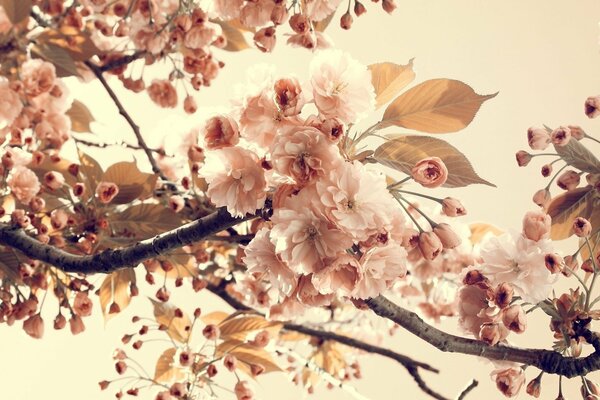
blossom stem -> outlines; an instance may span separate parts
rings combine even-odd
[[[416,220],[405,206],[400,200],[397,196],[396,194],[392,193],[397,202],[398,202],[405,212],[416,226],[419,231],[420,232],[424,232],[424,231]]]
[[[584,138],[587,138],[595,142],[600,143],[600,140],[597,139],[593,137],[588,135],[589,134],[584,134]]]
[[[412,179],[412,177],[410,176],[408,176],[392,184],[387,186],[388,191],[389,190],[391,190],[395,187],[401,185],[406,182]],[[393,189],[398,191],[400,191],[397,189]]]
[[[420,208],[415,206],[406,199],[404,197],[400,196],[400,199],[404,201],[415,209],[420,215],[424,217],[432,228],[436,227],[438,224],[427,216]]]
[[[436,202],[441,204],[443,201],[442,199],[431,196],[424,194],[416,192],[409,191],[400,189],[394,189],[395,191],[406,194],[413,195],[428,199]]]
[[[585,242],[590,252],[590,259],[592,260],[593,270],[593,274],[591,282],[589,287],[588,294],[586,297],[586,301],[584,310],[589,311],[590,296],[592,292],[596,279],[598,275],[598,267],[596,264],[593,254],[593,249],[589,241],[588,237],[585,237]]]

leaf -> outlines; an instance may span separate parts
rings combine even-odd
[[[592,204],[593,210],[589,219],[592,226],[592,232],[596,231],[596,233],[591,235],[588,239],[593,250],[594,248],[595,257],[598,257],[600,253],[600,231],[597,231],[600,227],[600,198],[596,198],[592,200]],[[580,238],[579,245],[582,246],[581,253],[580,251],[581,259],[584,261],[590,258],[591,254],[587,245],[585,245],[585,238]]]
[[[221,311],[216,311],[205,315],[200,318],[200,319],[204,324],[208,325],[212,324],[217,325],[219,324],[229,316],[229,314]]]
[[[237,340],[229,340],[218,345],[216,349],[216,356],[220,357],[226,354],[233,354],[238,360],[240,369],[250,376],[251,376],[250,367],[252,364],[264,366],[265,370],[264,373],[283,371],[273,360],[270,354],[265,349],[256,347]]]
[[[477,244],[483,239],[486,234],[490,233],[497,236],[503,233],[503,231],[493,225],[485,223],[473,223],[469,225],[471,232],[470,240],[472,244]]]
[[[551,236],[552,240],[560,240],[565,239],[572,235],[572,225],[575,218],[578,217],[589,218],[591,214],[591,204],[594,195],[592,190],[589,186],[582,188],[577,188],[562,194],[554,198],[548,206],[547,212],[552,219]]]
[[[55,66],[57,76],[60,77],[79,76],[77,68],[73,59],[67,51],[60,47],[50,43],[48,44],[37,44],[31,47],[32,54],[49,62]]]
[[[182,343],[186,343],[191,333],[192,322],[185,312],[181,318],[175,317],[175,307],[169,304],[150,299],[151,302],[154,308],[153,310],[156,321],[160,324],[165,324],[168,328],[166,332],[173,340]]]
[[[464,128],[470,124],[483,102],[496,96],[498,94],[484,95],[477,95],[470,86],[458,80],[440,79],[434,79],[422,83],[404,93],[395,99],[387,108],[383,116],[381,127],[394,125],[429,133],[444,133],[455,132]]]
[[[70,109],[65,114],[70,118],[71,122],[71,129],[76,132],[91,132],[90,124],[95,121],[94,117],[86,106],[81,102],[77,100],[74,100]]]
[[[120,311],[122,311],[130,304],[131,296],[129,289],[131,283],[136,281],[136,277],[133,268],[126,268],[114,272],[106,276],[99,290],[99,297],[102,311],[106,322],[112,318],[115,314],[109,314],[108,311],[110,306],[113,302],[119,305]]]
[[[21,278],[18,272],[19,268],[20,261],[15,252],[15,251],[9,248],[3,248],[7,251],[0,252],[0,276],[4,275],[9,278],[15,282],[22,282]]]
[[[120,235],[125,235],[139,240],[148,238],[156,235],[176,228],[180,226],[182,222],[181,217],[170,209],[160,204],[139,204],[127,208],[126,210],[110,217],[110,225],[114,233]]]
[[[315,22],[313,26],[315,31],[320,32],[324,32],[326,29],[330,24],[335,14],[335,12],[333,12],[323,19],[319,21]]]
[[[72,186],[78,182],[77,178],[68,171],[68,167],[73,163],[67,159],[61,158],[56,162],[51,159],[53,158],[46,156],[42,162],[38,165],[34,166],[30,166],[31,170],[36,173],[36,174],[41,181],[45,173],[52,171],[56,171],[60,173],[64,176],[66,183]]]
[[[177,351],[177,348],[169,348],[162,353],[157,362],[155,369],[154,380],[160,383],[169,383],[183,379],[185,375],[181,369],[176,366],[174,358]]]
[[[443,160],[448,170],[448,178],[444,186],[447,187],[462,187],[474,184],[483,184],[496,187],[493,184],[479,177],[466,157],[458,150],[447,142],[443,140],[427,136],[405,135],[397,135],[392,139],[384,143],[376,149],[374,157],[379,163],[403,172],[410,175],[412,167],[419,161],[428,157],[438,157]]]
[[[223,32],[223,36],[227,39],[227,43],[223,50],[234,52],[239,51],[246,49],[250,47],[245,38],[242,32],[239,28],[235,27],[232,22],[228,22],[217,20],[212,21],[221,26]]]
[[[13,24],[17,24],[21,22],[26,19],[29,15],[31,11],[33,2],[32,0],[0,0],[0,5],[4,10],[8,18]]]
[[[162,261],[165,260],[172,264],[173,268],[167,272],[166,277],[175,279],[178,278],[185,278],[197,276],[198,274],[197,262],[194,256],[188,254],[182,253],[180,249],[179,251],[173,254],[168,254],[158,259]]]
[[[242,316],[225,321],[220,324],[219,325],[221,339],[226,340],[237,340],[242,341],[246,339],[250,334],[265,330],[269,330],[269,331],[273,337],[282,327],[281,323],[271,321],[267,321],[264,317],[258,316]]]
[[[116,204],[127,204],[138,198],[145,198],[151,195],[155,187],[158,176],[154,174],[142,173],[138,168],[135,162],[119,162],[109,167],[102,176],[101,181],[112,182],[119,186],[119,191],[111,203]]]
[[[79,31],[78,29],[68,26],[64,26],[59,29],[54,29],[52,28],[44,30],[41,34],[36,37],[36,42],[42,44],[55,46],[66,51],[74,61],[79,61],[81,62],[89,60],[92,56],[103,53],[94,43],[88,33]]]
[[[572,139],[564,146],[553,145],[556,151],[563,159],[566,163],[582,171],[594,174],[600,173],[600,161],[595,157],[593,153],[577,140]]]
[[[413,59],[411,59],[407,65],[400,65],[388,62],[373,64],[368,67],[371,72],[372,78],[372,83],[374,87],[376,95],[376,108],[380,107],[391,100],[394,96],[414,80],[415,76],[413,69]]]
[[[80,150],[78,153],[80,162],[79,173],[83,175],[86,186],[86,197],[90,196],[94,196],[98,183],[100,182],[104,172],[103,171],[99,163],[95,159]]]

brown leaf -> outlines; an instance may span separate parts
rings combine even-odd
[[[319,21],[314,22],[313,26],[315,31],[320,32],[324,32],[330,24],[335,14],[335,12],[333,12],[323,19]]]
[[[0,0],[0,5],[4,10],[8,18],[13,24],[17,24],[25,20],[29,15],[31,11],[33,2],[32,0]]]
[[[229,316],[229,314],[221,311],[216,311],[205,315],[200,318],[200,319],[204,324],[208,325],[210,324],[217,325],[219,324]]]
[[[79,150],[79,157],[80,163],[79,170],[79,174],[83,176],[83,183],[86,184],[86,191],[85,198],[95,195],[96,188],[102,177],[104,173],[99,163],[93,158],[87,154]]]
[[[477,95],[471,87],[461,81],[446,79],[434,79],[422,83],[400,95],[386,108],[382,121],[381,127],[394,125],[429,133],[444,133],[455,132],[464,128],[470,124],[483,102],[496,96],[498,94],[484,95]]]
[[[46,156],[40,165],[30,167],[36,174],[40,180],[43,178],[44,174],[50,171],[56,171],[61,173],[65,178],[66,183],[72,186],[78,182],[77,178],[68,172],[68,168],[72,163],[71,161],[61,158],[58,162],[54,162],[50,157]]]
[[[119,192],[111,202],[115,204],[126,204],[138,199],[142,199],[151,195],[155,187],[156,181],[158,177],[154,174],[142,173],[138,168],[135,162],[118,162],[109,167],[102,176],[101,181],[112,182],[116,184],[119,188]]]
[[[554,240],[560,240],[568,238],[573,234],[572,228],[573,220],[577,217],[589,218],[592,212],[592,203],[594,195],[594,191],[589,187],[577,188],[555,197],[548,206],[547,212],[552,218],[551,238]]]
[[[185,375],[181,369],[176,366],[175,361],[176,348],[169,348],[162,353],[157,362],[155,369],[154,380],[160,383],[169,383],[183,379]]]
[[[265,330],[268,330],[273,337],[282,328],[282,324],[277,322],[267,321],[263,316],[242,316],[236,318],[230,319],[221,323],[219,326],[221,334],[221,339],[226,340],[237,340],[244,341],[250,334]]]
[[[86,61],[95,55],[102,53],[94,43],[87,32],[82,32],[75,28],[68,26],[64,26],[59,29],[55,29],[51,28],[44,30],[41,34],[36,37],[36,42],[40,44],[53,45],[66,51],[74,61]]]
[[[156,321],[160,324],[165,324],[168,328],[167,333],[173,340],[182,343],[186,343],[191,333],[192,322],[185,312],[181,318],[175,317],[175,309],[177,308],[167,303],[160,302],[150,299],[151,302],[154,308],[153,310]]]
[[[167,278],[186,278],[196,276],[198,275],[197,261],[196,261],[195,257],[188,254],[182,253],[180,249],[176,253],[172,254],[168,254],[162,257],[159,257],[159,260],[165,260],[169,262],[173,265],[173,269],[172,269],[166,273]]]
[[[50,43],[45,44],[37,44],[31,47],[32,56],[36,56],[37,58],[41,58],[51,63],[55,66],[57,76],[60,77],[79,76],[78,70],[72,57],[67,51],[60,47]]]
[[[374,157],[378,162],[384,165],[398,170],[410,175],[412,167],[419,161],[428,157],[438,157],[443,160],[448,170],[448,178],[444,186],[447,187],[462,187],[474,184],[483,184],[496,187],[493,184],[479,177],[466,157],[458,150],[447,142],[443,140],[427,136],[405,135],[395,135],[393,139],[387,141],[377,148],[375,152]]]
[[[18,273],[20,261],[16,254],[14,250],[9,248],[4,248],[4,251],[0,252],[0,274],[5,276],[16,282],[22,282],[19,273]]]
[[[250,47],[245,38],[241,30],[233,25],[235,23],[216,20],[212,22],[214,22],[221,26],[223,32],[223,36],[227,39],[227,43],[223,50],[235,52],[236,51],[240,51],[246,49]]]
[[[283,371],[273,360],[270,354],[265,349],[256,347],[237,340],[228,340],[218,345],[216,351],[216,356],[220,357],[226,354],[233,354],[238,360],[240,369],[250,376],[252,376],[250,372],[250,366],[253,364],[262,365],[265,369],[264,373]]]
[[[600,173],[600,162],[591,151],[577,140],[572,139],[564,146],[554,146],[556,151],[563,159],[566,163],[582,171],[594,174]]]
[[[170,209],[160,204],[138,204],[130,207],[121,212],[110,217],[110,226],[115,234],[120,235],[127,235],[139,240],[148,238],[156,235],[179,227],[182,223],[181,217]]]
[[[415,76],[413,69],[413,60],[411,59],[407,65],[400,65],[389,62],[385,62],[376,64],[368,65],[372,75],[372,83],[374,87],[376,95],[376,108],[380,107],[391,100],[394,96],[414,80]]]
[[[81,102],[77,100],[74,100],[70,109],[66,113],[71,121],[71,130],[78,132],[91,132],[90,124],[95,121],[95,120],[89,109]]]
[[[122,311],[130,304],[131,298],[129,288],[131,283],[136,281],[136,277],[133,268],[126,268],[114,272],[106,276],[99,290],[99,298],[105,321],[106,322],[112,318],[116,314],[109,314],[108,311],[110,306],[113,302],[119,305],[120,311]]]
[[[485,223],[473,223],[469,225],[471,233],[470,240],[472,244],[476,244],[480,242],[487,233],[491,233],[496,236],[497,236],[503,233],[503,231],[493,225]]]

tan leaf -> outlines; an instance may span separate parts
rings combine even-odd
[[[327,341],[312,355],[311,359],[316,365],[331,375],[336,376],[347,366],[343,355],[342,347],[336,343],[331,341]]]
[[[221,311],[216,311],[205,315],[200,318],[200,319],[204,324],[208,325],[213,324],[213,325],[217,325],[219,324],[229,316],[229,314]]]
[[[480,242],[487,233],[490,233],[497,236],[503,233],[503,231],[493,225],[485,223],[473,223],[469,225],[471,232],[470,240],[472,244],[476,244]]]
[[[184,312],[183,317],[179,318],[175,317],[175,307],[169,304],[150,299],[153,306],[153,310],[156,320],[159,324],[163,324],[168,327],[167,332],[170,337],[175,341],[182,343],[186,343],[191,333],[192,322],[188,316]]]
[[[116,314],[109,314],[108,312],[110,306],[113,302],[117,304],[122,312],[130,303],[131,297],[129,288],[131,283],[136,281],[136,277],[133,268],[126,268],[114,272],[106,276],[99,290],[99,298],[105,321],[106,322],[112,318]]]
[[[148,238],[156,235],[179,227],[182,223],[181,217],[170,209],[160,204],[138,204],[127,208],[124,211],[110,216],[110,226],[115,234],[130,237],[139,240]]]
[[[323,19],[319,21],[315,22],[313,26],[315,31],[320,32],[324,32],[330,24],[333,19],[335,12],[333,12]]]
[[[13,24],[17,24],[25,20],[29,15],[31,11],[33,2],[32,0],[0,0],[0,5],[4,10],[8,18]]]
[[[32,46],[31,51],[32,55],[45,60],[51,63],[55,66],[57,76],[60,77],[79,76],[78,70],[72,57],[67,51],[60,47],[50,43],[38,44]]]
[[[498,94],[484,95],[477,95],[471,87],[461,81],[446,79],[435,79],[424,82],[405,92],[394,100],[386,109],[382,121],[382,127],[394,125],[429,133],[444,133],[455,132],[464,128],[470,124],[483,102],[496,96]]]
[[[216,351],[216,356],[220,357],[226,354],[233,354],[238,360],[240,369],[250,376],[252,376],[250,372],[250,367],[252,364],[264,366],[265,370],[264,373],[282,371],[280,367],[274,362],[272,357],[265,349],[256,347],[237,340],[228,340],[218,345]]]
[[[93,158],[87,154],[79,150],[79,158],[80,162],[79,173],[84,177],[83,182],[86,183],[87,196],[94,196],[95,191],[98,184],[101,180],[104,172],[99,163]]]
[[[157,258],[162,261],[167,261],[171,263],[174,268],[167,272],[166,277],[175,279],[178,278],[186,278],[196,276],[198,275],[197,261],[196,261],[195,257],[188,254],[182,253],[180,249],[178,252]]]
[[[227,43],[223,50],[235,52],[236,51],[240,51],[246,49],[250,47],[245,38],[242,32],[239,28],[235,27],[233,22],[228,21],[224,21],[214,20],[214,22],[221,26],[223,32],[223,36],[227,39]]]
[[[15,252],[15,251],[9,248],[4,248],[0,253],[0,274],[5,276],[16,282],[22,282],[19,273],[18,273],[20,261]]]
[[[444,186],[449,187],[462,187],[474,184],[483,184],[496,187],[493,184],[479,177],[466,157],[458,150],[447,142],[443,140],[428,136],[406,135],[395,135],[393,139],[387,141],[377,148],[373,157],[380,163],[410,175],[412,167],[419,161],[428,157],[438,157],[443,160],[448,170],[448,178]]]
[[[118,162],[109,167],[102,176],[101,181],[112,182],[116,184],[119,188],[119,192],[111,202],[115,204],[126,204],[138,199],[143,199],[148,197],[153,193],[158,176],[154,174],[142,173],[138,168],[135,162]]]
[[[554,147],[556,151],[563,159],[566,163],[582,171],[594,174],[600,173],[600,162],[591,151],[577,140],[573,139],[564,146],[559,146],[555,145]]]
[[[310,339],[310,336],[293,331],[285,331],[279,335],[278,340],[285,341],[300,341]]]
[[[162,353],[157,362],[155,369],[154,380],[160,383],[164,383],[166,384],[184,379],[185,375],[183,371],[179,368],[178,368],[174,358],[177,351],[177,348],[169,348]]]
[[[592,203],[594,194],[590,187],[585,187],[572,190],[555,197],[548,206],[547,212],[552,218],[551,238],[554,240],[560,240],[565,239],[573,234],[572,227],[573,222],[576,217],[590,218],[592,210]]]
[[[414,80],[415,76],[413,69],[413,60],[411,59],[407,65],[400,65],[389,62],[385,62],[376,64],[368,65],[372,75],[372,81],[376,95],[376,108],[380,107],[384,104],[390,101],[393,97]]]
[[[77,100],[74,100],[70,109],[66,113],[71,121],[71,129],[76,132],[91,132],[90,124],[95,121],[95,120],[89,109],[81,102]]]
[[[258,333],[259,331],[268,330],[273,337],[282,328],[282,324],[277,322],[267,321],[263,316],[243,316],[235,318],[222,322],[219,326],[222,340],[235,340],[244,341],[251,333]]]
[[[59,29],[54,29],[52,28],[44,30],[41,34],[36,37],[36,42],[47,45],[52,45],[60,48],[66,51],[74,61],[86,61],[95,55],[102,53],[93,42],[88,33],[84,32],[69,26],[64,26]]]

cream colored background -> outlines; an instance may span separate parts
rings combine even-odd
[[[485,220],[505,228],[519,228],[523,212],[535,208],[530,201],[532,193],[544,184],[537,170],[542,163],[536,160],[529,169],[518,169],[514,160],[514,151],[526,147],[525,131],[531,124],[581,124],[589,133],[597,134],[599,121],[588,121],[583,112],[583,102],[587,96],[600,92],[600,60],[598,41],[598,22],[600,18],[600,2],[593,0],[566,1],[552,0],[515,0],[493,1],[471,0],[397,0],[399,7],[393,16],[384,15],[379,6],[365,0],[369,12],[347,33],[334,26],[330,33],[338,47],[347,50],[366,64],[381,61],[404,63],[415,56],[416,82],[442,77],[464,80],[480,93],[501,92],[498,96],[484,105],[472,124],[462,132],[443,136],[467,154],[481,176],[497,184],[497,189],[480,186],[439,193],[461,198],[469,210],[468,221]],[[99,392],[97,381],[115,376],[110,355],[123,333],[133,331],[128,322],[133,310],[128,310],[105,326],[100,316],[88,319],[86,332],[74,338],[66,332],[55,333],[48,325],[44,341],[31,340],[19,327],[0,326],[1,341],[0,398],[15,400],[53,399],[72,400],[86,398],[94,400],[113,398],[114,390]],[[398,351],[432,363],[441,369],[440,375],[422,374],[432,387],[449,397],[455,396],[475,377],[481,382],[468,399],[501,399],[489,378],[491,366],[466,356],[442,354],[417,338],[401,333],[386,343]],[[239,81],[247,67],[257,62],[274,63],[282,74],[292,72],[305,77],[311,53],[288,48],[281,43],[273,55],[263,55],[252,49],[236,56],[222,55],[227,66],[211,88],[204,89],[196,96],[201,108],[225,103],[231,94],[231,82]],[[381,357],[365,357],[362,365],[364,378],[354,384],[363,395],[376,400],[426,398],[400,366]],[[192,126],[198,117],[168,117],[171,113],[152,106],[145,95],[123,94],[123,99],[150,142],[159,142],[159,136],[171,134],[170,126]],[[96,128],[101,141],[121,136],[131,139],[130,132],[98,84],[73,86],[73,94],[89,106],[100,122]],[[281,374],[264,377],[257,382],[261,399],[301,399],[304,395]],[[551,342],[546,318],[529,320],[530,328],[518,344],[543,348]],[[225,308],[208,296],[182,293],[174,300],[191,310],[199,304],[205,309]],[[347,399],[352,397],[340,390],[320,390],[313,399]],[[545,377],[542,399],[555,399],[556,379]],[[151,311],[143,298],[137,298],[132,308],[137,313],[150,315]],[[566,383],[568,398],[578,398],[579,382]],[[55,305],[50,301],[44,314],[51,320]],[[153,360],[139,357],[149,369],[153,370]],[[454,321],[443,324],[446,330],[454,330]],[[535,376],[534,371],[528,371],[528,378]],[[136,156],[145,165],[142,154]]]

